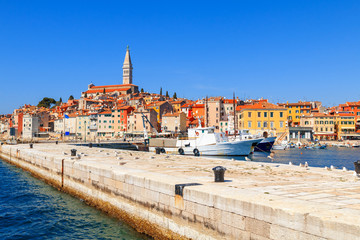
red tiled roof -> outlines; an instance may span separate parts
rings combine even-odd
[[[274,109],[285,110],[286,108],[278,106],[274,104],[266,102],[260,102],[262,103],[258,103],[246,105],[241,105],[236,107],[236,110],[239,111],[247,109]]]

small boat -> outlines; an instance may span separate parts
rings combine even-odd
[[[284,141],[279,144],[274,144],[272,148],[272,150],[286,150],[284,149],[288,148],[288,142],[286,141]]]
[[[353,144],[352,147],[355,148],[359,148],[360,146],[359,144]]]

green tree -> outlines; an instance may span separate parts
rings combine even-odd
[[[142,87],[141,89],[141,93],[144,93],[144,89]]]
[[[74,99],[73,95],[70,95],[69,100],[74,100]]]
[[[38,104],[37,106],[40,107],[50,108],[51,106],[56,104],[56,101],[52,98],[44,97]]]
[[[166,93],[166,98],[169,98],[169,95],[167,90]]]
[[[176,92],[174,92],[173,99],[177,99],[177,95]]]
[[[162,86],[160,89],[160,95],[162,95]]]
[[[60,96],[59,103],[62,103],[63,102],[61,97]]]

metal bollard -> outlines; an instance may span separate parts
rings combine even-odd
[[[360,160],[356,161],[358,162],[354,162],[354,165],[356,174],[360,174]]]
[[[74,149],[71,149],[71,156],[76,156],[76,151],[78,150]]]
[[[221,166],[216,166],[218,167],[214,167],[212,170],[214,171],[215,178],[215,182],[224,182],[224,174],[226,170],[226,168]]]
[[[58,141],[55,142],[57,146],[58,142]]]
[[[93,144],[91,143],[89,143],[89,148],[92,148],[93,146]]]
[[[30,145],[30,148],[33,148],[33,143],[28,144]]]
[[[157,147],[156,149],[155,147],[156,153],[156,154],[160,154],[161,152],[161,148]]]

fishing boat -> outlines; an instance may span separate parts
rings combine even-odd
[[[188,137],[178,138],[176,145],[179,154],[195,155],[197,156],[201,155],[216,156],[247,156],[253,152],[255,146],[265,138],[255,138],[251,135],[247,136],[236,137],[235,139],[229,139],[225,133],[215,133],[215,127],[201,127],[199,128],[188,129]]]

